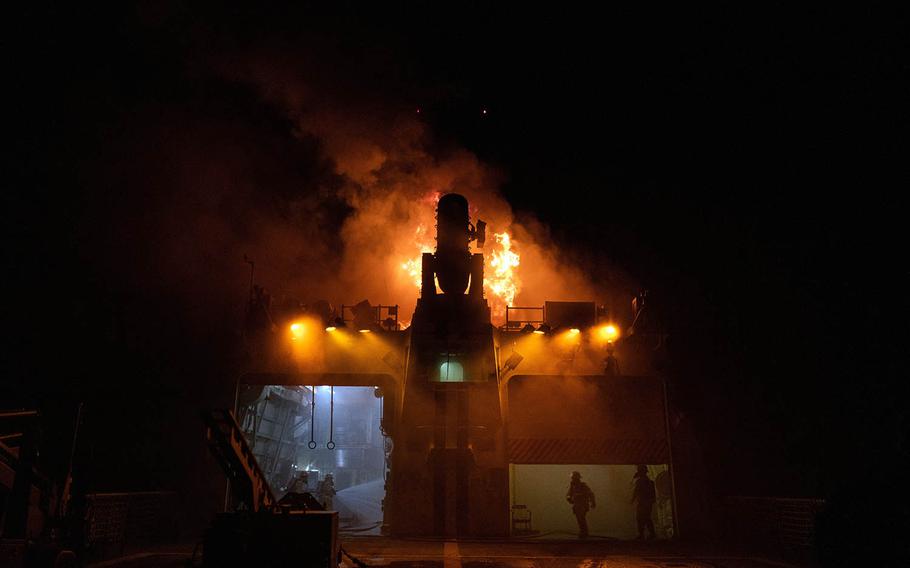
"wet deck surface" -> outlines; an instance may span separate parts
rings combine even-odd
[[[601,540],[579,541],[451,541],[424,539],[394,539],[379,537],[343,538],[342,547],[353,557],[370,567],[397,568],[413,567],[420,568],[760,568],[793,566],[777,561],[734,555],[666,542],[630,542]],[[192,545],[145,551],[137,551],[122,558],[91,564],[97,568],[108,567],[149,568],[187,566],[192,556]],[[357,565],[345,555],[342,566],[346,568]],[[194,565],[202,565],[198,557]]]
[[[621,568],[629,567],[666,568],[753,568],[785,565],[780,563],[740,557],[702,553],[692,550],[685,550],[666,542],[645,543],[609,541],[429,541],[386,539],[350,539],[343,544],[346,551],[369,566],[401,567],[414,566],[441,568]],[[344,558],[346,564],[353,565],[349,558]]]

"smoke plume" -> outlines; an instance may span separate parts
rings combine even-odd
[[[400,102],[383,87],[372,91],[363,77],[340,77],[322,60],[282,55],[270,49],[206,62],[193,69],[194,79],[204,86],[204,97],[178,106],[152,106],[128,121],[128,130],[138,134],[114,151],[109,179],[112,191],[141,195],[126,216],[114,197],[112,233],[101,237],[114,243],[114,260],[138,248],[144,260],[131,275],[131,285],[159,287],[180,297],[201,330],[211,325],[212,311],[226,324],[242,315],[250,267],[244,257],[255,263],[254,281],[268,289],[277,305],[304,304],[326,299],[336,307],[368,298],[373,304],[400,304],[400,320],[409,321],[418,295],[420,254],[435,250],[435,203],[441,194],[455,191],[468,197],[472,221],[484,220],[488,225],[485,252],[486,294],[496,323],[502,323],[505,304],[540,306],[546,300],[605,300],[610,291],[590,278],[599,271],[569,263],[567,254],[554,246],[546,228],[525,212],[519,222],[498,190],[507,175],[485,164],[465,148],[439,142],[411,105]],[[498,274],[508,262],[517,263],[510,274]]]

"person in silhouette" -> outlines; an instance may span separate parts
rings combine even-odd
[[[653,539],[656,535],[654,525],[652,519],[652,510],[656,497],[655,485],[653,481],[649,479],[648,474],[647,466],[643,465],[639,465],[636,472],[632,498],[632,503],[636,505],[636,518],[638,529],[638,539],[645,539],[644,534],[646,527],[650,533],[649,539]]]
[[[586,516],[590,508],[596,508],[595,496],[588,485],[581,481],[581,474],[575,470],[571,476],[570,484],[566,495],[566,499],[572,506],[573,513],[575,514],[579,529],[579,538],[587,538],[588,534],[588,527]]]
[[[333,510],[333,498],[336,493],[334,482],[333,474],[330,473],[326,475],[325,479],[319,482],[317,489],[317,497],[325,508],[327,510]]]
[[[614,349],[611,347],[607,349],[607,356],[604,360],[604,375],[608,377],[616,377],[620,376],[619,362],[614,355]]]
[[[288,491],[296,493],[305,493],[310,491],[309,484],[309,471],[300,471],[296,477],[289,483]]]

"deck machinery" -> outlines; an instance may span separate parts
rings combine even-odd
[[[444,194],[437,204],[437,251],[423,254],[420,295],[409,329],[384,324],[377,308],[374,322],[325,315],[314,344],[325,346],[318,363],[285,364],[246,374],[238,385],[241,394],[245,384],[254,395],[263,385],[287,385],[308,392],[314,405],[318,386],[331,396],[334,387],[374,387],[381,400],[380,429],[386,439],[382,531],[395,536],[502,537],[517,533],[515,508],[535,511],[535,529],[563,530],[558,512],[574,524],[561,496],[570,471],[585,466],[591,476],[599,476],[597,489],[617,503],[627,503],[627,481],[638,464],[652,464],[654,474],[669,478],[670,457],[665,388],[653,361],[661,342],[651,345],[641,309],[633,310],[634,332],[617,345],[602,346],[597,331],[610,326],[592,302],[546,302],[534,320],[510,321],[501,330],[491,324],[491,310],[483,294],[483,254],[471,254],[469,245],[484,246],[485,224],[470,222],[467,199],[457,194]],[[612,507],[610,516],[599,510],[601,533],[623,535],[632,512]],[[313,440],[311,428],[307,447],[297,464],[313,463],[324,444],[331,443],[331,419],[328,420],[329,442]],[[670,508],[670,489],[664,491],[668,512],[665,537],[675,533],[675,505]],[[624,366],[603,370],[615,346]],[[342,448],[324,447],[336,454],[337,467],[349,454]],[[314,408],[299,408],[299,420],[318,412]],[[247,439],[256,440],[256,430],[244,430]],[[251,406],[240,408],[239,415],[249,417]]]
[[[410,330],[410,346],[401,400],[400,425],[392,459],[392,476],[388,494],[387,522],[400,534],[469,535],[508,535],[508,470],[498,384],[498,373],[489,306],[483,296],[483,254],[469,254],[468,244],[473,239],[483,246],[484,224],[474,227],[469,221],[467,200],[459,194],[446,194],[440,199],[437,210],[437,252],[423,254],[421,293]]]
[[[207,429],[206,436],[210,450],[227,476],[237,505],[236,510],[219,514],[205,533],[203,541],[203,566],[211,567],[234,566],[301,566],[327,568],[340,564],[340,547],[337,536],[338,532],[337,512],[277,501],[239,426],[230,412],[216,410],[203,413],[202,417]]]

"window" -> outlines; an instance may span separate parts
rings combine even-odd
[[[460,382],[464,381],[464,372],[462,364],[454,360],[450,359],[442,363],[439,368],[439,382]]]

